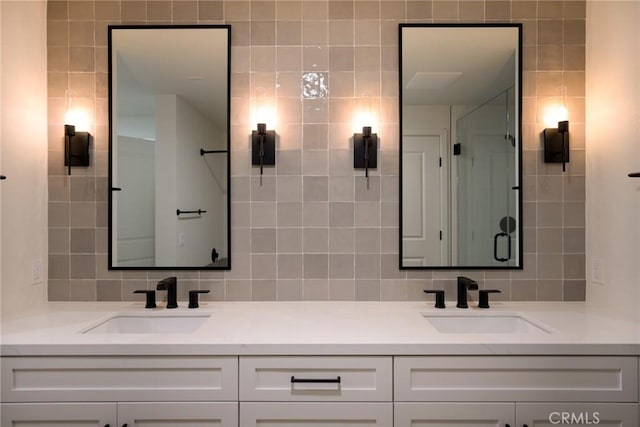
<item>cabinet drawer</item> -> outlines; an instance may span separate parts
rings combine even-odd
[[[575,357],[571,356],[557,357],[548,356],[536,357],[505,356],[487,357],[470,356],[466,357],[396,357],[394,369],[396,401],[533,401],[596,402],[638,402],[638,367],[636,357]]]
[[[253,402],[249,403],[240,403],[240,427],[276,426],[307,427],[335,427],[340,426],[363,427],[391,427],[393,423],[393,408],[392,403],[305,403],[301,402],[275,403]]]
[[[392,401],[392,357],[240,357],[240,401]]]
[[[178,403],[165,402],[161,403],[118,403],[118,426],[139,427],[151,427],[155,426],[168,427],[238,427],[238,403],[234,402],[186,402]]]
[[[182,357],[2,357],[2,397],[4,402],[85,401],[230,401],[237,400],[237,357],[226,357],[180,356]]]
[[[117,405],[112,403],[14,403],[12,404],[0,404],[0,418],[2,427],[59,427],[63,426],[82,427],[102,427],[110,425],[117,426]]]
[[[496,427],[515,426],[515,403],[474,403],[470,402],[460,403],[411,403],[405,402],[394,404],[394,427],[440,427],[444,425],[449,426]]]

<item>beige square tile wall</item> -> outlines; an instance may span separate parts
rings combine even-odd
[[[107,49],[107,25],[113,23],[222,23],[232,24],[232,272],[176,272],[182,299],[188,289],[211,289],[210,300],[424,300],[423,288],[446,288],[448,299],[454,298],[455,271],[406,272],[398,270],[398,22],[523,22],[524,28],[523,115],[524,271],[465,271],[484,287],[501,288],[504,300],[585,300],[585,163],[584,136],[585,0],[439,1],[329,1],[325,0],[257,1],[228,0],[88,1],[52,1],[48,2],[49,202],[49,301],[84,300],[137,300],[132,290],[150,287],[171,272],[145,271],[107,271],[108,82]],[[267,170],[261,186],[249,158],[250,102],[259,86],[277,103],[279,147],[277,167]],[[380,167],[372,173],[368,190],[362,172],[352,168],[349,140],[352,134],[351,116],[364,93],[380,112]],[[560,97],[564,86],[571,123],[571,162],[563,175],[560,166],[543,164],[540,134],[544,107]],[[74,169],[70,179],[63,165],[65,94],[92,113],[92,167]],[[321,100],[301,99],[300,84],[303,72],[320,72],[328,81],[329,97]]]

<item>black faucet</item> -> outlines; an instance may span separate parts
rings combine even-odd
[[[477,282],[469,278],[462,276],[457,276],[457,308],[468,308],[467,299],[467,290],[479,290]]]
[[[166,309],[178,308],[177,299],[177,278],[173,276],[161,280],[157,284],[156,290],[167,290],[167,302]]]

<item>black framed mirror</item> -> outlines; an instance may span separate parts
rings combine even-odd
[[[230,214],[230,25],[113,25],[108,28],[109,48],[109,269],[172,270],[231,269],[230,248],[231,237]]]
[[[400,58],[400,269],[522,269],[522,159],[521,126],[522,90],[522,24],[399,24]]]

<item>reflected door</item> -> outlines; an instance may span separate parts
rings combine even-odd
[[[516,158],[516,152],[513,127],[509,115],[509,105],[513,90],[510,89],[459,118],[456,123],[460,154],[456,159],[458,176],[457,197],[457,255],[460,265],[481,266],[509,266],[516,265],[517,227],[515,223],[517,200],[514,165]]]
[[[402,234],[403,255],[402,266],[412,266],[446,265],[448,263],[447,248],[448,236],[446,222],[448,207],[447,178],[445,156],[447,149],[447,135],[444,129],[420,135],[405,136],[403,142],[403,168],[402,173],[403,187],[403,221]]]

